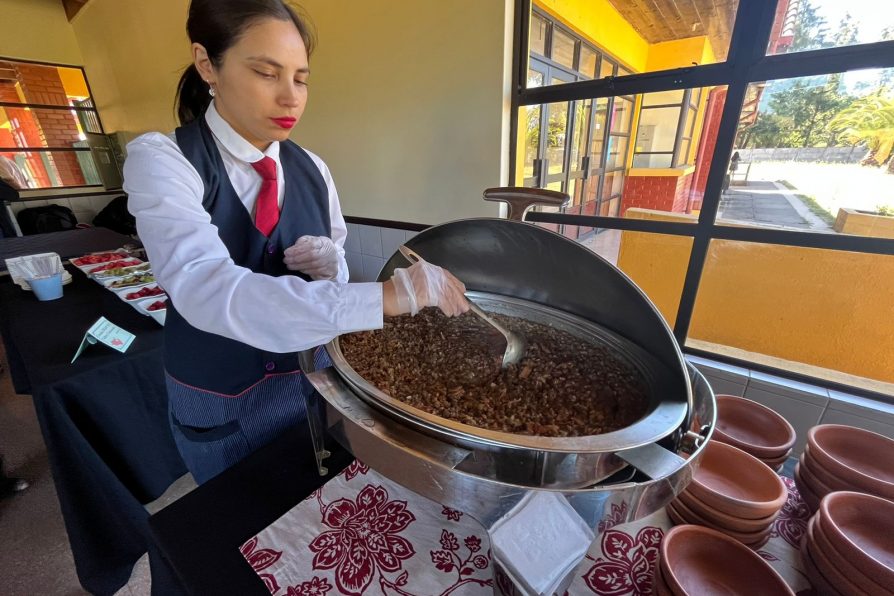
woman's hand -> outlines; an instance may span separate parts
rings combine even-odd
[[[446,270],[426,262],[418,262],[405,269],[396,269],[391,279],[383,284],[384,315],[391,316],[408,313],[414,315],[423,308],[433,306],[440,308],[442,312],[448,316],[457,316],[469,310],[468,303],[464,295],[465,285]]]
[[[339,274],[339,258],[337,246],[330,238],[323,236],[301,236],[294,245],[284,250],[284,262],[288,269],[303,272],[315,280],[334,280]]]

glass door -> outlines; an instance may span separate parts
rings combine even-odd
[[[568,158],[573,132],[574,116],[571,111],[571,102],[565,102],[546,104],[541,119],[542,156],[543,162],[542,169],[545,173],[541,177],[541,187],[554,190],[567,192],[568,182],[567,177],[569,165]],[[575,81],[576,76],[551,68],[549,79],[551,85],[566,83]]]
[[[523,177],[523,186],[530,187],[540,187],[540,182],[542,161],[541,138],[542,128],[541,123],[542,105],[527,105],[521,109],[519,128],[524,133],[524,156],[522,165]],[[548,66],[536,60],[532,59],[528,70],[527,83],[528,88],[543,86],[548,77]]]

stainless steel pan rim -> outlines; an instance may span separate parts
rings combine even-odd
[[[508,448],[564,453],[611,453],[654,443],[674,433],[687,418],[689,411],[689,395],[659,395],[661,383],[650,375],[641,360],[650,357],[644,351],[625,339],[592,322],[568,313],[539,304],[508,296],[470,291],[469,296],[485,310],[516,316],[553,326],[595,343],[605,344],[640,371],[649,383],[653,409],[634,424],[610,433],[578,437],[542,437],[493,431],[457,422],[431,414],[392,397],[377,388],[363,378],[350,366],[341,350],[338,337],[327,344],[326,348],[337,372],[357,393],[360,398],[379,409],[431,434],[436,434],[449,440]]]

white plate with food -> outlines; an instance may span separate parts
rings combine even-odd
[[[133,305],[140,313],[151,317],[163,327],[166,318],[167,296],[161,297],[157,296],[135,302]]]
[[[102,285],[114,291],[126,288],[135,288],[156,283],[155,277],[149,272],[139,272],[125,276],[97,279]]]
[[[112,277],[122,277],[133,274],[140,273],[151,273],[151,265],[141,261],[137,263],[132,262],[139,260],[135,259],[121,262],[122,263],[133,263],[130,265],[121,265],[92,274],[91,277],[98,281]]]
[[[112,290],[125,302],[131,303],[138,302],[153,297],[157,297],[162,298],[166,297],[166,292],[157,284],[145,285],[136,289],[131,287]]]
[[[70,259],[70,263],[77,268],[85,273],[89,273],[90,270],[104,264],[114,261],[126,260],[132,258],[128,253],[121,251],[107,251],[103,252],[84,255],[80,257]]]

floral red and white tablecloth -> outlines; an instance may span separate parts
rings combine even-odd
[[[494,575],[487,532],[482,525],[464,513],[433,502],[381,476],[356,460],[340,474],[241,547],[242,554],[273,594],[284,596],[320,596],[381,594],[407,596],[492,594],[494,582],[508,595],[514,592],[502,574]],[[607,521],[576,572],[566,595],[602,594],[616,596],[652,594],[652,580],[662,538],[673,525],[663,510],[635,522],[620,525]],[[784,477],[790,495],[774,525],[770,541],[757,552],[781,574],[796,593],[811,589],[801,570],[798,548],[810,515],[792,480]],[[625,513],[616,509],[619,521]]]

